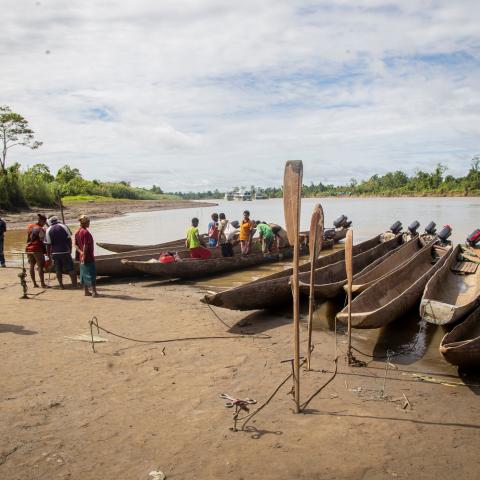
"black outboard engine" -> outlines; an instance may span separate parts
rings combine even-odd
[[[403,227],[401,222],[400,221],[396,221],[390,228],[390,230],[393,234],[397,234],[400,233]]]
[[[348,220],[348,221],[344,223],[343,228],[345,228],[345,229],[350,227],[352,225],[352,221],[350,220]]]
[[[466,242],[467,245],[474,248],[478,247],[478,245],[480,241],[480,229],[476,229],[467,237]]]
[[[446,245],[451,243],[451,242],[447,240],[451,235],[452,231],[452,227],[449,225],[445,225],[442,229],[437,235],[442,244]]]
[[[348,219],[348,217],[344,215],[342,215],[336,219],[333,223],[333,224],[335,228],[339,228],[344,227],[344,226]]]
[[[334,239],[335,237],[335,229],[325,229],[324,232],[323,236],[325,240],[328,239]]]
[[[425,227],[425,233],[429,235],[435,235],[436,233],[436,223],[432,221]]]
[[[416,235],[417,233],[418,228],[420,227],[420,223],[417,221],[413,221],[408,227],[408,231],[409,231],[411,235]]]

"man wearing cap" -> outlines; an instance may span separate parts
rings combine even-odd
[[[74,269],[73,261],[71,256],[72,248],[72,234],[69,228],[60,222],[56,216],[51,216],[48,221],[49,227],[46,232],[45,238],[45,242],[47,246],[47,254],[54,262],[56,276],[61,289],[64,289],[62,274],[66,273],[70,276],[72,284],[75,288],[77,285],[77,278]]]
[[[30,274],[34,287],[38,288],[35,275],[35,264],[39,274],[41,286],[43,288],[47,288],[44,280],[45,252],[45,247],[44,243],[45,233],[46,216],[41,213],[37,214],[38,219],[36,223],[29,224],[27,228],[27,240],[26,251],[30,268]]]
[[[80,227],[75,234],[76,259],[80,261],[80,281],[84,287],[86,296],[90,296],[97,297],[98,295],[96,288],[96,270],[94,252],[94,241],[92,236],[88,229],[90,225],[90,218],[83,214],[79,219]],[[90,292],[89,287],[91,287],[92,292]]]

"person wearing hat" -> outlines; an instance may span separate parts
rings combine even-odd
[[[86,296],[90,296],[97,297],[98,295],[96,288],[96,270],[94,252],[94,241],[92,236],[88,229],[90,225],[90,220],[88,216],[82,215],[79,219],[80,227],[75,234],[75,240],[76,258],[80,263],[80,281],[82,285],[84,285]],[[91,287],[92,292],[90,292],[89,287]]]
[[[42,288],[47,288],[44,279],[45,253],[45,246],[44,242],[45,234],[45,225],[47,220],[45,215],[39,213],[37,215],[38,219],[36,223],[29,224],[27,228],[27,244],[25,250],[27,254],[30,267],[30,274],[34,287],[38,289],[38,285],[36,281],[35,270],[35,265],[37,268]]]
[[[47,256],[52,259],[54,263],[56,276],[61,289],[64,289],[62,274],[66,273],[70,276],[73,287],[77,287],[77,279],[71,254],[72,252],[72,234],[69,228],[60,222],[56,216],[51,216],[48,220],[49,227],[46,232],[45,239],[45,243],[47,246]]]

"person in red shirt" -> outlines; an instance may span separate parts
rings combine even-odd
[[[38,285],[36,281],[35,270],[35,266],[36,264],[42,288],[47,288],[44,279],[45,255],[45,246],[44,242],[45,234],[45,225],[47,220],[45,215],[39,213],[37,215],[38,219],[36,223],[29,224],[27,228],[27,240],[26,251],[28,258],[28,262],[30,266],[30,274],[34,287],[38,289]]]
[[[90,225],[90,218],[83,214],[79,219],[80,227],[75,234],[75,240],[76,258],[80,263],[80,282],[84,285],[85,291],[85,296],[90,296],[97,297],[98,295],[96,288],[96,270],[94,252],[94,241],[92,236],[88,229]],[[90,292],[89,287],[91,286],[92,292]]]

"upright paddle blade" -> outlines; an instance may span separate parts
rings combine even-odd
[[[303,174],[303,165],[301,160],[294,160],[286,162],[284,177],[284,208],[285,222],[289,243],[293,246],[295,243],[295,238],[298,238],[299,226],[301,189]]]
[[[351,354],[351,310],[352,294],[353,272],[353,233],[350,228],[347,232],[345,243],[345,259],[347,282],[348,306],[348,342],[347,355],[348,361],[350,364]]]
[[[318,255],[322,247],[323,233],[324,219],[323,210],[320,204],[317,204],[314,209],[311,219],[309,238],[310,262],[310,281],[309,304],[308,333],[307,367],[309,371],[311,367],[312,335],[313,322],[314,300],[314,293],[313,289],[315,270],[315,266]]]
[[[293,272],[292,283],[293,305],[294,333],[294,393],[296,408],[296,412],[300,413],[300,382],[299,378],[300,368],[300,339],[299,316],[299,282],[298,278],[299,262],[299,237],[300,221],[301,191],[303,172],[303,165],[301,161],[288,161],[285,166],[284,181],[284,206],[285,222],[289,241],[294,247]]]
[[[309,235],[309,241],[310,261],[312,264],[320,252],[322,247],[323,237],[324,221],[324,217],[323,210],[320,204],[316,204],[314,208],[311,219]]]

